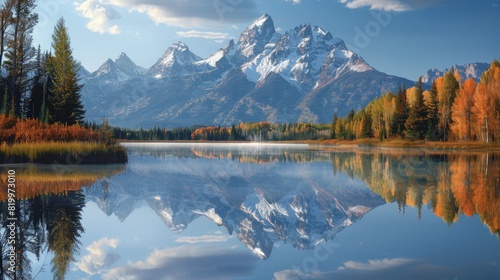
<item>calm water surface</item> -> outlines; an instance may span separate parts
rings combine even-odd
[[[29,279],[51,279],[55,276],[68,279],[494,279],[500,279],[500,154],[474,153],[458,153],[440,154],[387,149],[342,151],[329,151],[300,145],[214,144],[128,144],[130,162],[126,165],[93,166],[31,165],[0,166],[1,181],[6,182],[8,169],[16,170],[18,221],[16,231],[18,250],[16,273]],[[6,184],[2,183],[2,224],[6,225]],[[2,254],[6,256],[7,229],[2,227]]]

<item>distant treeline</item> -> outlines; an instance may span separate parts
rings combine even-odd
[[[327,139],[330,135],[330,129],[329,125],[321,125],[308,123],[280,124],[272,124],[268,122],[260,122],[258,123],[242,123],[228,127],[214,126],[183,128],[169,129],[156,127],[151,129],[140,129],[136,130],[132,129],[114,128],[114,138],[122,140],[168,140],[172,141],[177,140],[195,140],[218,141],[276,141],[299,140],[308,140]],[[91,125],[91,127],[99,128],[96,124]]]

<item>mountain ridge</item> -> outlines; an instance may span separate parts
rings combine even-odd
[[[363,108],[372,100],[389,91],[395,91],[401,86],[412,87],[416,82],[378,71],[368,64],[364,59],[348,48],[342,39],[334,37],[330,32],[311,24],[302,24],[283,33],[277,33],[271,16],[264,14],[242,32],[237,41],[231,38],[225,46],[206,58],[202,58],[191,52],[188,46],[180,41],[172,44],[152,67],[146,69],[138,66],[123,52],[115,61],[108,59],[96,72],[81,71],[85,85],[81,94],[89,120],[99,122],[103,116],[108,117],[112,125],[131,128],[162,126],[170,128],[181,126],[204,125],[229,125],[241,122],[330,122],[334,113],[343,117],[352,109],[358,110]],[[428,72],[427,79],[432,79],[434,72]]]

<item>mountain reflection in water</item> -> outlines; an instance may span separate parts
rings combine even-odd
[[[441,153],[359,149],[354,151],[340,151],[310,150],[305,146],[253,145],[244,144],[212,145],[167,144],[163,145],[128,144],[130,162],[126,167],[80,166],[71,167],[71,172],[56,172],[51,166],[29,165],[4,167],[0,174],[2,182],[6,182],[8,168],[16,170],[18,186],[17,268],[17,276],[32,279],[31,263],[50,251],[52,258],[50,266],[54,277],[63,278],[70,272],[71,263],[77,260],[86,225],[82,224],[86,204],[94,203],[108,216],[115,216],[123,223],[136,211],[147,205],[174,234],[182,234],[198,217],[203,217],[236,238],[256,256],[267,261],[282,243],[302,251],[309,251],[329,242],[347,227],[352,226],[370,211],[384,204],[395,202],[403,216],[409,207],[416,209],[416,221],[422,219],[422,209],[427,208],[449,225],[456,223],[461,215],[470,216],[477,215],[493,235],[500,237],[500,154],[482,153]],[[95,272],[103,278],[112,279],[119,268]],[[6,185],[2,183],[2,209],[7,209]],[[7,248],[7,230],[2,230],[2,248]],[[301,272],[292,276],[307,279],[319,279]],[[7,225],[7,211],[3,210],[2,224]],[[7,250],[3,249],[4,267],[8,267],[5,256]],[[8,275],[8,271],[2,270],[3,276]],[[211,238],[222,238],[218,235]]]

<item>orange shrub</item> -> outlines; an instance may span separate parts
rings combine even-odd
[[[63,142],[84,141],[97,142],[99,138],[98,132],[76,125],[70,126],[58,124],[52,124],[50,125],[44,124],[35,119],[28,119],[24,120],[0,115],[0,142],[7,142],[9,143],[16,142],[20,143],[25,142],[33,143],[40,142]]]

